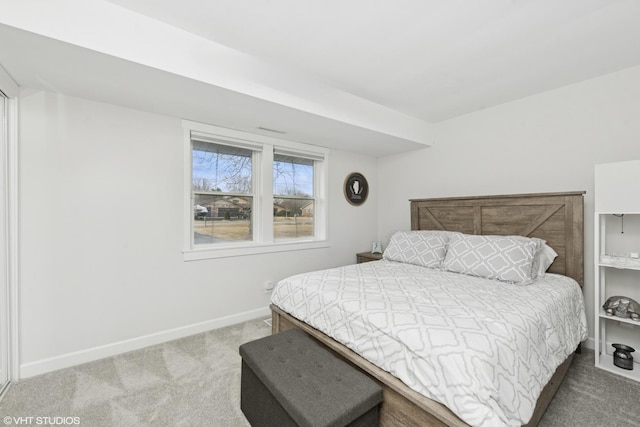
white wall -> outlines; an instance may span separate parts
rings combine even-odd
[[[21,378],[267,314],[269,297],[261,287],[266,280],[278,280],[295,273],[355,262],[355,252],[368,250],[377,230],[377,161],[371,157],[336,151],[330,153],[329,248],[200,261],[184,262],[182,257],[183,163],[181,120],[47,92],[23,90],[20,107],[20,352]],[[362,172],[371,182],[370,200],[361,207],[353,207],[343,199],[342,186],[345,176],[352,171]]]
[[[394,230],[410,228],[408,199],[412,198],[585,190],[585,300],[590,327],[593,328],[593,181],[595,164],[640,158],[640,66],[467,115],[438,124],[435,129],[436,137],[434,147],[380,159],[378,177],[380,184],[379,238],[387,240]]]

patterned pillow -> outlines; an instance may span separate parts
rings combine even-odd
[[[513,283],[525,284],[532,280],[532,263],[538,247],[537,241],[521,236],[505,236],[469,235],[458,233],[450,236],[449,247],[443,265],[445,270]]]
[[[389,244],[383,254],[383,258],[386,260],[407,263],[432,268],[439,268],[445,257],[448,238],[448,233],[439,231],[421,230],[419,231],[401,231],[394,233],[390,240]]]

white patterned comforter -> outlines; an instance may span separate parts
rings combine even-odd
[[[272,302],[283,310],[330,336],[401,380],[413,389],[444,404],[471,426],[522,425],[529,421],[540,393],[557,368],[588,334],[582,293],[577,283],[568,277],[548,274],[527,287],[396,262],[377,261],[293,276],[278,283],[272,296]]]

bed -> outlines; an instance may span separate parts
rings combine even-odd
[[[374,379],[384,388],[384,400],[380,411],[381,425],[444,425],[448,426],[491,425],[537,424],[570,365],[574,349],[586,336],[586,323],[580,287],[583,283],[583,192],[485,196],[411,200],[411,229],[422,237],[445,236],[447,250],[442,261],[448,268],[428,268],[407,258],[399,262],[385,251],[385,260],[294,276],[279,283],[274,292],[272,308],[273,333],[295,327],[303,330]],[[463,270],[457,271],[455,251],[474,239],[513,244],[527,251],[536,251],[532,242],[545,241],[557,254],[546,274],[531,278],[515,279],[511,276],[492,278],[480,277]],[[470,363],[481,378],[488,362],[480,359],[481,353],[492,353],[495,360],[520,358],[520,353],[526,354],[525,361],[513,365],[527,365],[516,373],[523,385],[505,383],[511,364],[496,365],[492,374],[497,379],[493,391],[476,382],[475,374],[459,374],[453,361],[461,359],[459,346],[440,341],[443,335],[432,334],[438,327],[436,321],[463,324],[471,318],[486,320],[483,328],[492,330],[491,342],[502,342],[500,335],[516,336],[514,343],[495,349],[482,348],[488,335],[479,334],[466,351],[462,364]],[[544,311],[530,315],[552,323],[528,333],[508,331],[495,323],[498,317],[516,330],[531,306],[541,306]],[[553,349],[549,351],[539,344],[533,344],[534,351],[517,351],[534,335],[547,334]],[[420,302],[418,328],[415,316],[403,311],[390,311],[388,307],[412,306]],[[348,307],[357,305],[354,293],[374,310],[364,314]],[[419,338],[406,340],[403,348],[389,339],[412,335]],[[556,333],[552,329],[567,322],[567,318],[576,324]],[[513,400],[511,409],[500,406],[495,401]],[[375,315],[382,311],[393,317],[393,323]],[[569,306],[564,318],[555,315]],[[489,302],[480,302],[483,294],[490,295]],[[493,297],[497,306],[494,310],[488,307]],[[468,329],[461,333],[466,337],[474,335]],[[466,301],[451,301],[451,294]],[[383,325],[392,323],[392,328],[386,332]],[[389,305],[381,308],[383,295]],[[516,417],[529,420],[515,424]],[[506,301],[497,301],[502,294],[506,294]],[[527,236],[523,239],[497,236]],[[566,289],[566,295],[560,296],[560,289]],[[468,388],[475,396],[465,395]],[[359,335],[360,343],[351,340]]]

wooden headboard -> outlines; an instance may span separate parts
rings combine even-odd
[[[583,287],[584,277],[584,250],[583,191],[575,192],[459,197],[410,200],[411,204],[411,230],[442,230],[457,231],[469,234],[496,235],[519,235],[544,239],[559,254],[548,271],[568,276],[574,279]]]

